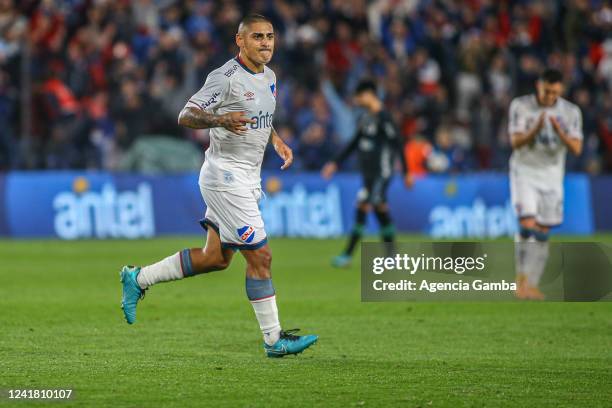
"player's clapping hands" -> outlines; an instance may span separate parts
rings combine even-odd
[[[537,135],[538,132],[543,128],[545,119],[546,117],[546,113],[544,112],[542,112],[539,117],[536,123],[535,128],[535,132],[533,132]]]
[[[230,131],[239,135],[244,135],[248,129],[246,125],[249,124],[255,124],[256,121],[245,116],[246,112],[242,111],[238,111],[236,112],[229,112],[221,116],[221,121],[220,125],[226,129]]]
[[[555,117],[551,116],[552,117],[549,117],[550,122],[557,133],[557,134],[561,136],[564,135],[564,130],[560,123],[559,122]]]

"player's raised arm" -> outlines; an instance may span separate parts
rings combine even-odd
[[[573,120],[569,129],[565,130],[564,128],[555,117],[550,117],[550,121],[555,131],[558,135],[560,140],[565,144],[571,153],[577,156],[581,154],[583,145],[582,126],[582,119],[580,111],[578,110]]]
[[[510,106],[509,119],[509,130],[511,145],[513,149],[517,149],[533,142],[544,125],[545,116],[544,112],[540,115],[535,125],[530,128],[526,128],[525,119],[525,115],[520,112],[521,108],[515,99]]]
[[[240,135],[244,134],[247,130],[246,124],[255,123],[255,121],[245,116],[245,112],[230,112],[220,115],[213,114],[201,109],[187,106],[179,113],[178,125],[196,129],[204,129],[208,128],[221,127]]]
[[[195,129],[202,129],[218,127],[222,127],[239,135],[244,133],[247,129],[246,124],[255,123],[255,121],[245,116],[245,112],[228,112],[224,114],[217,114],[218,108],[222,106],[229,88],[229,78],[221,72],[217,71],[213,71],[207,78],[203,87],[195,94],[190,98],[186,105],[179,114],[178,121],[179,125]]]

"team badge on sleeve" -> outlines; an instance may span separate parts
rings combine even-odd
[[[274,83],[270,85],[270,88],[272,93],[275,98],[276,98],[277,94],[276,87],[275,83]]]
[[[238,235],[243,242],[248,243],[252,242],[255,236],[255,228],[252,226],[248,226],[248,225],[237,229],[237,231]]]

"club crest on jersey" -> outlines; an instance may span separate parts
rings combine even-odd
[[[255,228],[252,226],[247,225],[237,229],[237,232],[239,237],[243,242],[248,243],[252,242],[255,236]]]
[[[272,93],[275,98],[276,98],[277,95],[276,88],[275,84],[271,84],[270,87]]]
[[[254,100],[254,98],[255,94],[253,92],[249,91],[244,94],[244,96],[248,99],[246,99],[247,101]]]

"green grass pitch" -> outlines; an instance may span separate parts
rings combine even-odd
[[[269,360],[264,356],[259,330],[244,289],[244,262],[239,255],[226,271],[153,287],[139,307],[137,324],[129,326],[124,322],[120,308],[119,267],[125,263],[147,264],[182,248],[202,245],[201,237],[179,237],[137,241],[0,241],[0,388],[74,388],[74,399],[54,406],[112,407],[268,407],[272,406],[373,407],[397,406],[418,407],[612,406],[612,303],[360,303],[359,265],[345,271],[328,268],[328,259],[342,247],[342,240],[304,240],[272,239],[274,277],[282,326],[320,335],[320,342],[300,356]],[[43,406],[50,403],[20,401],[13,406]],[[612,236],[597,236],[598,240],[612,241]],[[12,404],[5,397],[0,405]]]

